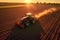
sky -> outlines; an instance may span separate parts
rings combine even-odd
[[[60,0],[30,0],[30,1],[34,3],[37,2],[41,2],[44,3],[42,2],[53,3],[60,3]],[[29,1],[29,0],[0,0],[0,2],[18,2],[23,3]]]

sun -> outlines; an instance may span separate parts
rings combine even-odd
[[[32,0],[25,0],[24,2],[28,4],[32,3]]]

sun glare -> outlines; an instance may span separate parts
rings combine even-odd
[[[28,12],[27,15],[32,15],[32,13]]]
[[[33,1],[31,0],[25,0],[24,2],[28,4],[29,4]]]

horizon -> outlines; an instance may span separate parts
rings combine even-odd
[[[60,3],[60,0],[0,0],[0,2],[5,2],[16,3],[38,3],[36,2],[41,3],[39,2],[43,3],[45,2],[48,3]]]
[[[25,3],[23,2],[0,2],[1,3]],[[48,3],[46,2],[38,2],[39,3]],[[50,1],[49,3],[51,3]],[[60,4],[59,2],[58,4]],[[33,3],[33,2],[32,1],[32,3]],[[36,2],[36,3],[37,3],[37,2]]]

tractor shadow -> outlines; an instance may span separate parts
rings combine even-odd
[[[43,32],[44,34],[43,27],[42,29],[41,25],[39,21],[35,21],[37,22],[35,23],[29,27],[23,28],[25,29],[20,29],[19,27],[15,26],[14,27],[12,30],[12,31],[8,37],[7,40],[40,40],[40,33],[42,33]]]

